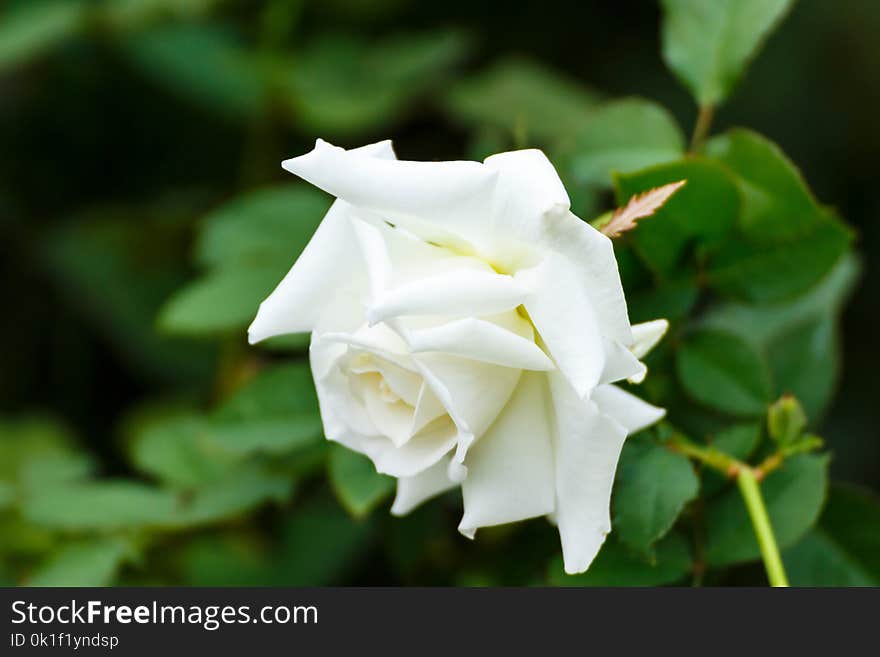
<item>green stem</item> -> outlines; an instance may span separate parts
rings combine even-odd
[[[755,473],[751,468],[746,467],[740,469],[737,475],[737,483],[750,516],[771,586],[776,587],[788,587],[789,585],[769,518]]]
[[[787,587],[788,583],[776,541],[759,486],[759,481],[768,472],[778,467],[785,456],[781,451],[766,460],[756,469],[710,446],[697,445],[681,435],[675,435],[669,440],[668,447],[700,462],[731,478],[735,477],[750,516],[771,586],[778,587]]]
[[[690,152],[695,153],[701,148],[703,143],[708,135],[714,116],[714,107],[711,105],[705,105],[700,107],[690,144]]]
[[[723,475],[733,478],[745,465],[732,457],[710,446],[697,445],[684,437],[677,434],[668,444],[669,448],[696,460],[714,469]]]

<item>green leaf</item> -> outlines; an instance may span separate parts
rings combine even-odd
[[[200,488],[192,496],[186,496],[179,504],[171,523],[171,528],[184,528],[214,523],[244,515],[269,501],[284,502],[289,499],[293,491],[294,481],[288,476],[272,473],[257,465],[239,467],[222,479]]]
[[[269,351],[290,352],[297,352],[301,353],[307,349],[310,343],[310,333],[296,333],[294,334],[285,334],[269,338],[259,343],[259,347]]]
[[[273,572],[273,564],[278,560],[257,536],[246,534],[238,527],[221,533],[215,532],[190,538],[182,547],[177,557],[183,576],[183,583],[188,586],[272,586],[278,584]]]
[[[319,415],[301,415],[283,419],[234,423],[213,423],[209,430],[209,441],[211,445],[229,453],[241,456],[252,454],[257,452],[276,455],[283,454],[320,443],[323,439],[323,427]]]
[[[213,445],[209,424],[204,418],[194,415],[182,415],[152,421],[134,432],[130,449],[132,462],[140,471],[151,475],[169,486],[183,488],[195,487],[218,478],[231,468],[235,460]]]
[[[201,105],[210,112],[234,119],[246,119],[262,113],[267,105],[270,78],[268,68],[255,54],[244,49],[235,34],[217,25],[186,23],[180,23],[159,27],[128,36],[121,42],[125,51],[135,66],[177,94]]]
[[[831,488],[828,500],[817,527],[799,543],[782,555],[792,583],[798,586],[880,586],[880,500],[873,492],[850,485],[836,485]]]
[[[345,135],[349,136],[388,126],[420,96],[445,80],[445,73],[464,56],[468,44],[459,33],[446,31],[419,35],[408,35],[369,42],[337,35],[325,35],[310,45],[295,59],[288,78],[290,97],[295,119],[310,133]]]
[[[247,458],[259,455],[278,457],[300,452],[305,448],[320,445],[323,441],[323,430],[317,410],[310,407],[299,409],[295,401],[287,405],[287,409],[237,415],[218,412],[211,416],[177,412],[161,414],[131,422],[130,452],[133,463],[140,471],[151,475],[170,487],[188,489],[211,483],[227,475]]]
[[[446,100],[446,106],[453,117],[470,126],[493,126],[517,137],[524,143],[543,142],[555,142],[569,139],[587,125],[587,121],[598,102],[598,95],[571,79],[526,59],[510,58],[498,62],[476,75],[453,86]]]
[[[4,485],[6,500],[11,499],[17,490],[24,492],[42,489],[85,478],[94,470],[94,462],[87,454],[77,448],[74,440],[64,427],[52,419],[34,416],[13,420],[0,421],[0,480]]]
[[[22,503],[22,512],[28,520],[38,525],[65,531],[112,531],[146,529],[179,529],[217,522],[240,515],[269,500],[284,501],[290,494],[292,482],[288,478],[270,474],[256,467],[243,467],[232,471],[228,477],[191,491],[177,492],[131,481],[124,480],[80,483],[62,486],[33,494]]]
[[[217,423],[252,422],[308,416],[316,416],[318,412],[318,402],[310,369],[307,362],[293,362],[267,368],[263,370],[246,385],[239,390],[216,410],[212,417]]]
[[[742,461],[747,461],[759,444],[761,437],[761,425],[754,423],[746,423],[732,426],[716,433],[711,439],[711,444],[719,450]]]
[[[735,226],[740,209],[740,194],[731,175],[721,166],[706,159],[690,158],[685,160],[656,166],[632,173],[615,175],[617,205],[623,205],[634,195],[680,180],[688,181],[655,215],[641,223],[632,235],[638,254],[656,273],[668,275],[677,274],[681,271],[680,263],[688,245],[717,243],[725,238]]]
[[[249,324],[255,316],[259,305],[277,285],[285,273],[284,268],[256,266],[222,268],[190,283],[175,293],[163,307],[158,319],[158,325],[163,332],[179,335],[227,334],[239,331]]]
[[[839,316],[843,303],[855,283],[859,267],[854,257],[847,256],[841,259],[829,273],[807,293],[790,301],[758,306],[729,302],[712,308],[700,322],[706,328],[721,328],[735,333],[766,355],[773,377],[775,395],[790,393],[796,396],[803,405],[809,417],[815,421],[822,415],[832,396],[839,373]]]
[[[880,579],[871,576],[860,562],[849,555],[836,539],[821,529],[813,529],[798,543],[784,552],[783,559],[791,586],[810,587],[833,586],[831,587],[873,587],[880,586]]]
[[[549,584],[556,586],[655,586],[672,583],[683,578],[691,569],[691,555],[686,541],[678,533],[672,533],[657,544],[655,556],[651,561],[636,555],[612,538],[607,540],[593,563],[585,573],[571,576],[564,574],[561,557],[556,558],[549,566]]]
[[[217,0],[116,0],[103,4],[101,14],[102,23],[114,30],[129,30],[143,25],[162,20],[174,19],[191,20],[207,13],[217,4]]]
[[[254,266],[266,263],[290,267],[309,241],[329,208],[329,201],[325,195],[309,187],[294,185],[286,185],[256,190],[235,198],[219,207],[204,218],[196,249],[196,260],[203,267],[229,267],[235,265]]]
[[[711,434],[707,442],[720,451],[742,461],[747,462],[759,445],[762,435],[762,428],[760,423],[749,423],[729,426]],[[714,496],[723,489],[729,487],[732,483],[731,479],[712,469],[702,469],[701,474],[701,496],[707,499]]]
[[[371,522],[353,520],[325,495],[320,494],[305,505],[294,510],[282,521],[280,541],[275,545],[259,540],[260,536],[243,534],[240,530],[201,537],[186,545],[180,556],[188,585],[211,586],[299,586],[335,584],[356,565],[372,537],[375,527]]]
[[[341,510],[338,505],[322,496],[295,511],[285,525],[279,558],[280,562],[274,585],[297,586],[318,586],[338,583],[343,575],[352,568],[365,553],[375,527],[369,520],[354,520]]]
[[[822,220],[823,211],[809,190],[797,168],[776,145],[754,132],[742,129],[734,129],[709,141],[705,148],[707,154],[722,163],[734,173],[744,201],[739,226],[745,236],[756,241],[775,241],[796,238]]]
[[[795,239],[776,243],[755,242],[741,236],[734,236],[707,252],[710,259],[706,274],[709,284],[724,294],[749,302],[763,304],[789,300],[806,292],[824,278],[844,256],[852,240],[852,231],[829,212],[824,212],[809,228]]]
[[[15,576],[7,563],[0,563],[0,586],[11,588],[17,585]]]
[[[13,505],[16,496],[14,487],[6,482],[0,481],[0,511],[1,511]]]
[[[769,344],[767,350],[769,363],[774,377],[776,394],[791,394],[801,401],[809,416],[815,419],[823,414],[835,391],[840,369],[836,319],[829,314],[792,329]]]
[[[11,513],[0,513],[0,552],[3,556],[0,564],[7,565],[10,571],[17,565],[17,561],[21,559],[31,562],[45,558],[50,552],[58,547],[58,534],[45,527],[35,525],[24,518],[17,509]],[[22,578],[17,576],[16,583]]]
[[[22,466],[19,472],[19,485],[26,490],[33,490],[39,488],[83,479],[92,473],[95,468],[95,464],[92,458],[85,452],[69,452],[43,455],[37,458],[30,458]]]
[[[709,252],[708,281],[723,292],[754,302],[776,304],[771,308],[736,306],[709,315],[704,323],[733,330],[766,354],[774,382],[774,394],[793,393],[802,399],[810,416],[815,418],[822,413],[832,394],[837,373],[836,314],[855,274],[855,265],[843,257],[851,238],[847,228],[815,203],[793,166],[770,144],[751,134],[740,131],[718,139],[712,149],[736,171],[745,197],[744,218],[751,221],[744,229],[751,237],[738,237]],[[810,290],[803,298],[787,303],[782,302]],[[763,235],[760,228],[766,225],[768,231]]]
[[[99,483],[90,482],[66,486],[35,494],[23,502],[22,511],[26,519],[33,523],[60,530],[76,531],[92,530],[111,531],[137,528],[145,526],[160,526],[170,524],[178,507],[178,497],[174,493],[143,484],[125,481],[108,481]]]
[[[613,507],[614,515],[613,526],[619,539],[629,547],[641,553],[650,553],[651,547],[670,530],[686,504],[697,496],[699,489],[699,482],[687,458],[651,441],[630,441],[624,445],[614,490]]]
[[[159,317],[159,327],[169,333],[188,335],[219,334],[240,331],[253,320],[259,305],[277,285],[302,252],[327,211],[328,203],[325,196],[314,190],[303,187],[281,186],[254,191],[228,202],[206,216],[196,249],[196,257],[199,264],[208,269],[208,273],[179,290],[166,303]]]
[[[716,331],[703,330],[690,335],[678,351],[676,364],[679,378],[687,393],[694,399],[712,408],[736,415],[757,416],[764,413],[771,397],[771,384],[767,367],[761,356],[745,341],[733,334]]]
[[[209,443],[213,448],[237,457],[259,453],[279,455],[295,452],[320,444],[323,438],[323,429],[310,370],[307,363],[291,363],[265,369],[216,410],[210,418]]]
[[[394,489],[395,479],[377,472],[372,462],[367,457],[335,444],[331,450],[328,464],[329,470],[329,480],[334,492],[341,503],[352,516],[359,518],[368,515],[374,508],[391,494]]]
[[[41,1],[31,0],[3,13],[0,17],[0,73],[46,53],[76,34],[86,25],[89,9],[86,3],[75,0],[49,0]]]
[[[330,445],[327,440],[321,440],[308,446],[298,449],[290,454],[278,459],[279,468],[296,478],[319,476],[325,471]]]
[[[652,102],[640,99],[625,99],[602,104],[591,116],[583,130],[575,137],[571,162],[572,175],[580,183],[612,184],[611,172],[629,172],[670,161],[679,159],[684,151],[684,138],[673,117],[662,107]]]
[[[669,67],[688,88],[701,106],[715,106],[729,95],[763,42],[793,4],[792,0],[662,0],[664,15],[662,26],[662,52],[664,60]]]
[[[835,315],[839,313],[847,296],[851,291],[857,279],[859,266],[855,256],[845,256],[807,293],[790,300],[769,304],[753,305],[732,301],[712,307],[701,320],[701,326],[727,330],[735,333],[758,348],[763,349],[791,330],[820,318],[828,313]]]
[[[825,500],[827,485],[828,455],[799,455],[786,460],[780,469],[770,473],[760,486],[778,545],[785,548],[797,542],[816,523]],[[709,563],[715,567],[759,559],[760,551],[744,504],[738,489],[730,489],[707,506],[706,513],[706,555]]]
[[[25,581],[26,585],[40,587],[102,587],[112,585],[118,571],[124,563],[132,558],[133,554],[132,546],[125,540],[108,537],[77,542],[67,545],[54,555]]]
[[[684,318],[690,312],[697,300],[699,292],[696,282],[689,280],[663,282],[656,287],[652,287],[627,296],[627,303],[632,322],[636,323],[653,320],[659,317],[665,318],[671,322]]]
[[[873,578],[880,581],[880,500],[874,492],[851,485],[836,485],[832,489],[829,499],[821,519],[821,528],[841,543],[852,556],[862,562]]]

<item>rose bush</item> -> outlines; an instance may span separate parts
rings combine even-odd
[[[326,437],[371,458],[377,470],[399,479],[392,513],[403,514],[440,492],[461,486],[465,511],[458,530],[472,538],[478,528],[547,515],[558,523],[567,573],[586,571],[610,530],[609,499],[623,439],[660,419],[664,412],[612,384],[624,380],[640,383],[647,369],[639,359],[662,337],[667,325],[664,319],[631,326],[611,241],[571,212],[568,196],[552,165],[539,149],[502,153],[478,162],[411,162],[397,160],[389,141],[346,151],[319,140],[311,153],[285,161],[284,168],[338,198],[288,275],[262,304],[248,332],[251,343],[288,333],[311,332],[310,356]]]

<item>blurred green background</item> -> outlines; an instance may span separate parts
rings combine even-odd
[[[693,101],[660,59],[660,9],[648,0],[553,2],[358,0],[293,1],[127,0],[96,2],[6,0],[0,17],[0,265],[4,320],[0,326],[0,470],[24,488],[98,473],[122,487],[56,506],[0,515],[0,579],[9,583],[69,581],[73,571],[85,582],[224,584],[530,583],[542,580],[543,564],[558,548],[552,531],[537,523],[491,531],[474,545],[456,535],[456,503],[434,503],[403,521],[386,517],[387,482],[363,476],[361,463],[332,452],[325,481],[326,446],[315,441],[315,420],[298,416],[286,397],[309,387],[300,342],[251,351],[242,332],[260,300],[293,262],[285,245],[302,243],[309,231],[278,226],[279,208],[289,208],[313,229],[328,201],[280,170],[280,160],[309,150],[317,136],[347,147],[391,137],[400,158],[459,159],[554,141],[561,159],[568,144],[555,138],[602,97],[638,95],[665,105],[688,135],[697,115]],[[873,377],[880,359],[877,256],[880,252],[876,158],[880,150],[880,2],[802,0],[770,39],[727,104],[718,113],[713,131],[745,125],[774,140],[800,168],[819,200],[834,207],[856,229],[862,265],[859,281],[843,316],[839,389],[819,428],[831,451],[833,477],[880,489],[880,445]],[[223,423],[227,451],[251,449],[257,462],[205,461],[199,437],[205,425]],[[570,189],[576,209],[588,219],[614,204],[609,192],[576,185]],[[364,489],[351,496],[355,521],[328,490],[362,478]],[[256,239],[239,226],[243,214],[289,240]],[[172,507],[207,483],[213,486],[183,518]],[[750,565],[727,573],[723,582],[754,582],[761,572]],[[101,509],[101,518],[77,523],[78,505]],[[515,530],[516,557],[505,561],[498,552]],[[226,420],[263,421],[258,437]],[[0,510],[17,494],[8,483],[0,486]],[[292,457],[284,451],[295,438],[305,446]],[[277,401],[253,392],[255,386],[276,392]],[[146,515],[133,518],[121,498]],[[166,486],[161,491],[141,483],[155,480]]]

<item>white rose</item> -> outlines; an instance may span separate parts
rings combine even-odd
[[[305,251],[260,309],[248,332],[252,343],[277,335],[311,331],[310,355],[326,436],[370,457],[379,471],[399,478],[392,513],[404,514],[434,495],[461,485],[465,509],[459,530],[471,538],[478,528],[547,515],[558,524],[567,573],[586,571],[610,530],[609,501],[617,462],[625,436],[661,419],[663,411],[610,384],[625,379],[639,382],[647,370],[639,360],[667,330],[664,319],[631,327],[611,241],[569,211],[569,199],[552,165],[539,150],[525,150],[494,155],[483,162],[398,162],[388,141],[348,151],[319,140],[311,153],[283,162],[284,168],[337,197]]]

